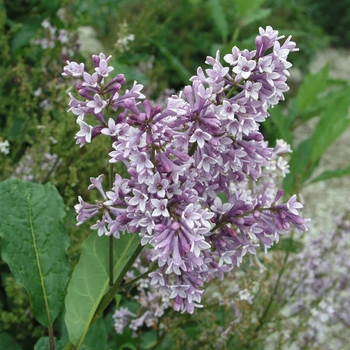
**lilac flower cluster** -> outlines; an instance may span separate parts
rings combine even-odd
[[[269,26],[256,37],[256,51],[240,50],[236,47],[224,59],[228,66],[222,65],[218,51],[216,58],[208,57],[206,63],[212,67],[205,70],[198,68],[197,74],[179,95],[170,97],[165,108],[153,107],[141,92],[143,86],[135,82],[129,90],[124,88],[126,81],[122,73],[106,82],[113,69],[109,64],[111,58],[101,54],[93,56],[94,72],[86,73],[84,64],[67,61],[63,75],[83,79],[76,87],[82,99],[77,99],[70,94],[69,110],[76,115],[80,129],[74,138],[81,147],[103,134],[111,139],[113,149],[109,154],[111,163],[122,162],[128,167],[129,179],[116,174],[112,188],[105,192],[102,185],[103,175],[91,179],[89,189],[96,188],[104,199],[94,204],[87,203],[80,197],[76,208],[78,225],[97,215],[102,216],[91,228],[97,230],[99,235],[112,235],[118,239],[120,232],[139,233],[142,245],[152,245],[152,261],[158,262],[159,270],[150,273],[151,285],[170,296],[175,310],[192,313],[195,307],[202,307],[200,303],[204,282],[214,277],[223,278],[224,273],[239,265],[247,253],[254,254],[260,245],[266,250],[294,225],[301,231],[307,231],[304,219],[299,216],[298,209],[302,207],[295,195],[283,204],[276,204],[283,194],[281,190],[274,193],[254,191],[254,185],[262,176],[264,169],[271,166],[274,154],[259,131],[259,124],[269,116],[268,110],[284,98],[283,93],[288,90],[286,81],[289,74],[287,70],[291,65],[287,60],[288,53],[297,49],[289,37],[281,46],[277,32]],[[93,126],[86,122],[92,115],[95,121]]]
[[[151,284],[149,279],[144,278],[136,282],[137,293],[133,294],[131,299],[139,304],[137,314],[132,314],[127,308],[121,307],[116,310],[114,316],[115,329],[117,333],[122,334],[125,327],[129,326],[135,336],[140,329],[146,327],[150,328],[161,327],[163,317],[167,309],[171,307],[169,300],[169,296],[161,292]],[[283,154],[291,152],[290,146],[281,140],[277,140],[276,145],[273,150],[273,155],[270,161],[270,165],[265,167],[261,175],[257,181],[250,183],[247,179],[238,184],[247,197],[247,200],[252,201],[254,196],[256,197],[265,193],[272,198],[278,190],[277,185],[289,170],[288,164],[284,159]],[[228,285],[224,288],[228,290],[225,296],[217,292],[211,294],[211,298],[210,303],[215,302],[223,303],[237,316],[232,325],[239,322],[242,316],[238,308],[237,300],[245,300],[249,303],[252,303],[252,297],[246,288],[240,290],[238,283],[232,284],[233,280],[237,279],[237,271],[231,270],[226,276],[225,280]],[[147,250],[141,253],[141,257],[136,260],[132,271],[129,271],[126,277],[126,283],[130,282],[136,278],[135,271],[142,274],[152,267],[153,253]],[[258,268],[260,274],[267,269],[259,260],[258,255],[249,255],[249,266],[254,266]],[[224,340],[223,334],[220,330],[221,337],[220,339]],[[256,278],[257,282],[261,276],[257,276]],[[235,275],[231,274],[235,271]]]

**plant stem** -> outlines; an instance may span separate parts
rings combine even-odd
[[[111,287],[113,284],[113,265],[114,267],[113,260],[113,241],[114,237],[115,236],[111,235],[109,237],[109,286]],[[114,175],[113,170],[113,163],[110,163],[109,170],[109,188],[112,188],[113,186],[113,179]]]
[[[120,286],[123,280],[125,275],[129,270],[138,256],[141,252],[143,248],[143,247],[140,243],[139,245],[131,257],[122,270],[114,284],[110,287],[108,291],[102,299],[92,319],[90,326],[96,321],[114,298],[115,294],[120,290]]]
[[[70,341],[69,343],[67,343],[65,347],[64,346],[63,350],[71,350],[75,347],[74,346]]]
[[[53,327],[51,321],[48,328],[49,336],[50,350],[55,350],[54,337]]]
[[[113,260],[113,243],[114,237],[115,236],[111,235],[109,237],[109,286],[111,287],[113,284],[113,265],[114,267]]]
[[[269,301],[262,315],[259,319],[259,325],[256,327],[255,332],[256,333],[258,332],[263,325],[271,306],[274,300],[275,295],[276,295],[280,280],[285,269],[287,261],[289,257],[289,251],[287,251],[287,252],[284,259],[283,264],[279,272],[278,276],[273,292],[271,293]]]
[[[128,288],[134,284],[137,281],[147,276],[148,276],[148,274],[154,271],[158,268],[158,265],[156,263],[152,268],[142,274],[141,274],[131,281],[127,283],[126,283],[121,286],[120,287],[119,291],[124,290]]]

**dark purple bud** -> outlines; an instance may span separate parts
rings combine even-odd
[[[271,39],[266,36],[257,36],[255,40],[256,50],[256,58],[258,58],[264,55],[265,51],[270,47],[272,46],[271,41],[272,43]]]
[[[262,141],[264,138],[262,134],[258,132],[251,132],[247,137],[248,139],[257,141],[258,142]]]
[[[132,167],[129,167],[128,170],[129,175],[132,177],[137,177],[138,173],[137,174],[136,168]]]
[[[284,192],[281,188],[280,191],[279,189],[273,201],[272,206],[274,206],[279,199],[283,196]]]
[[[140,113],[137,118],[138,122],[143,123],[146,119],[146,114],[144,113]]]
[[[180,239],[181,246],[184,252],[186,252],[190,251],[191,247],[187,242],[184,236],[183,235],[179,235],[179,239]]]
[[[219,238],[217,239],[217,243],[218,243],[220,247],[225,247],[226,246],[226,242],[223,240]]]
[[[244,218],[241,217],[236,219],[235,218],[234,223],[237,223],[235,224],[242,226],[240,225],[244,225],[245,221]]]
[[[198,193],[202,193],[202,192],[204,188],[204,186],[202,184],[198,183],[193,187],[197,190]]]
[[[104,92],[108,93],[112,93],[113,95],[118,91],[120,90],[121,86],[119,83],[115,83],[114,85],[109,88]]]
[[[169,149],[169,152],[176,156],[178,158],[183,162],[187,162],[190,158],[190,156],[186,153],[173,149]]]
[[[170,160],[163,154],[159,153],[161,154],[158,154],[158,158],[161,163],[163,168],[165,172],[172,172],[172,164]]]
[[[173,136],[173,132],[169,129],[170,130],[166,130],[164,133],[164,136],[168,138],[171,138]]]
[[[137,107],[134,99],[132,98],[128,98],[124,100],[124,107],[130,110],[138,115],[139,113],[140,115],[140,112]]]
[[[93,95],[90,94],[87,90],[88,89],[80,89],[78,92],[80,96],[84,97],[90,100],[93,100],[94,99]]]
[[[101,126],[95,126],[94,128],[93,126],[91,139],[93,139],[99,135],[100,133],[101,135],[101,130],[105,127]]]
[[[289,231],[291,227],[289,222],[285,221],[284,221],[282,225],[283,229],[288,231],[288,229]]]
[[[93,63],[96,68],[99,67],[100,61],[100,57],[97,55],[92,55],[92,59]]]
[[[287,215],[284,211],[280,210],[278,212],[280,218],[285,219]]]
[[[119,74],[111,80],[106,86],[107,90],[108,89],[113,85],[118,84],[120,87],[125,84],[126,80],[124,76],[124,74]]]
[[[228,230],[229,235],[233,237],[237,236],[237,232],[231,228],[227,227],[226,228],[227,232]]]
[[[176,231],[180,229],[181,226],[180,226],[179,222],[174,221],[174,223],[173,221],[170,227],[172,228],[172,230]]]
[[[146,141],[148,145],[153,143],[153,138],[152,133],[148,130],[147,129],[146,136]]]
[[[127,224],[130,221],[128,217],[127,218],[127,214],[121,214],[116,217],[116,221],[123,225],[123,224]]]
[[[166,225],[160,224],[156,224],[154,228],[155,231],[158,232],[163,232],[167,227]]]

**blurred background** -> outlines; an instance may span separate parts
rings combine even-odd
[[[151,348],[156,349],[168,348],[166,344],[175,344],[173,349],[191,346],[212,349],[219,333],[229,329],[217,348],[282,349],[291,348],[340,349],[348,340],[341,331],[350,324],[349,319],[335,315],[347,299],[336,299],[348,288],[347,281],[338,282],[350,271],[350,263],[345,263],[342,274],[318,295],[304,287],[304,294],[311,293],[298,313],[311,322],[286,324],[286,318],[279,312],[287,305],[282,292],[279,297],[282,301],[278,307],[277,296],[280,286],[274,277],[291,270],[297,262],[313,255],[304,249],[311,247],[330,258],[327,275],[332,275],[340,257],[346,257],[347,245],[333,239],[326,233],[347,232],[350,162],[348,125],[350,62],[350,0],[331,2],[323,0],[81,0],[0,0],[0,180],[15,177],[39,183],[52,182],[65,200],[67,212],[66,226],[71,234],[70,260],[73,266],[79,257],[81,243],[90,230],[76,230],[74,207],[78,195],[91,197],[87,190],[90,177],[104,172],[108,159],[102,158],[106,145],[100,139],[86,149],[75,146],[74,136],[77,130],[73,115],[67,113],[68,93],[73,90],[72,83],[62,78],[61,73],[66,60],[82,62],[91,69],[91,55],[102,52],[113,57],[109,63],[115,68],[113,74],[124,73],[130,86],[135,79],[144,85],[145,94],[156,104],[164,104],[166,97],[181,90],[200,66],[205,67],[205,59],[220,50],[222,58],[234,46],[252,50],[259,27],[271,26],[287,37],[291,34],[300,51],[291,54],[289,59],[293,64],[286,100],[271,111],[271,117],[261,128],[272,147],[278,139],[282,138],[292,145],[294,151],[290,158],[290,172],[281,185],[287,194],[299,194],[305,205],[304,215],[314,218],[309,237],[324,237],[322,242],[302,242],[300,236],[294,236],[276,251],[275,261],[266,261],[269,270],[262,275],[255,271],[240,279],[238,290],[254,290],[256,281],[265,282],[263,290],[255,293],[253,305],[236,293],[236,312],[222,304],[207,314],[173,324],[167,319],[168,335],[154,343],[152,330],[145,328],[139,339],[142,345],[134,345],[130,332],[122,338],[115,335],[109,337],[111,347],[122,342],[129,344],[125,349]],[[25,292],[15,284],[6,265],[0,261],[0,345],[7,341],[21,349],[29,349],[45,331],[34,321]],[[323,310],[325,331],[320,333],[320,325],[314,322]],[[255,319],[266,322],[266,328],[253,327]],[[235,323],[238,305],[244,321]],[[198,329],[212,327],[206,338]],[[106,318],[106,326],[111,333],[111,313]],[[293,280],[300,287],[292,274],[286,273],[286,281]],[[288,269],[284,254],[295,254],[288,261]],[[261,309],[261,305],[274,304],[274,308]],[[312,277],[326,283],[316,272]],[[232,320],[225,313],[235,314]],[[329,328],[330,324],[336,325],[335,330]]]

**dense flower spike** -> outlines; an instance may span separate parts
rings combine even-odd
[[[141,92],[142,86],[135,82],[130,90],[124,88],[125,76],[121,74],[106,82],[113,68],[109,64],[110,58],[102,54],[93,56],[95,71],[91,74],[85,72],[83,63],[67,62],[63,75],[83,78],[82,82],[77,84],[78,93],[84,99],[80,100],[70,95],[69,111],[75,113],[80,130],[76,135],[76,142],[82,147],[99,135],[110,137],[113,149],[109,154],[111,163],[122,162],[128,167],[129,178],[123,179],[117,174],[111,190],[105,192],[102,187],[102,176],[91,178],[91,188],[98,189],[102,197],[101,201],[92,205],[80,199],[76,206],[78,225],[97,214],[99,220],[92,227],[101,235],[112,235],[118,238],[121,232],[137,233],[141,236],[143,245],[149,243],[152,247],[151,260],[158,263],[159,269],[150,275],[152,287],[169,296],[175,310],[192,313],[195,307],[201,307],[200,303],[204,282],[214,277],[222,278],[224,273],[239,265],[246,254],[254,254],[260,245],[266,250],[294,225],[301,231],[307,231],[304,219],[299,216],[298,210],[301,206],[294,196],[285,204],[276,204],[283,193],[276,188],[276,175],[285,176],[289,167],[280,155],[291,150],[281,140],[274,149],[268,148],[258,127],[268,116],[268,110],[284,98],[283,93],[289,89],[286,83],[290,64],[287,60],[288,52],[297,50],[289,38],[281,46],[278,32],[267,26],[256,39],[256,50],[251,51],[235,48],[223,58],[229,67],[222,66],[219,51],[215,58],[209,56],[205,62],[212,67],[206,70],[198,68],[197,75],[191,78],[192,85],[186,86],[182,92],[169,98],[165,109],[153,107]],[[87,119],[95,116],[95,125],[89,125]]]

